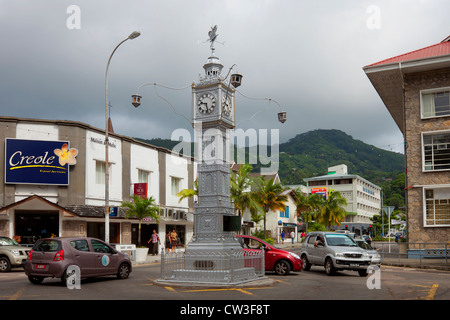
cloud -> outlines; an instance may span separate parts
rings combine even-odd
[[[145,138],[169,137],[176,128],[190,128],[186,119],[173,113],[172,107],[189,119],[191,110],[191,90],[171,90],[158,88],[158,93],[171,104],[157,96],[153,87],[142,88],[143,103],[138,110],[131,105],[131,96],[143,82],[155,82],[177,88],[188,86],[203,73],[203,65],[210,52],[206,34],[212,25],[218,25],[219,42],[216,46],[216,53],[224,65],[224,73],[234,64],[244,77],[237,98],[237,122],[244,128],[279,128],[281,141],[286,141],[297,134],[320,128],[340,129],[363,141],[379,146],[401,145],[403,137],[362,70],[365,65],[439,42],[446,37],[448,2],[415,0],[407,1],[300,1],[296,0],[270,1],[251,0],[241,1],[172,0],[132,1],[34,1],[0,1],[0,35],[3,40],[0,85],[1,115],[10,116],[81,121],[103,129],[105,122],[105,71],[108,58],[115,46],[136,29],[143,35],[121,45],[114,55],[109,70],[109,97],[114,128],[117,133]],[[71,4],[80,7],[80,29],[67,29],[67,9]],[[367,27],[368,7],[374,5],[380,8],[380,28],[372,30]],[[282,124],[277,121],[278,105],[245,97],[275,99],[288,114],[287,122]]]

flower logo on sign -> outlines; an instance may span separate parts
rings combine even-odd
[[[73,148],[69,149],[67,143],[64,143],[61,149],[54,149],[54,154],[59,157],[59,163],[62,167],[66,164],[71,165],[75,165],[76,161],[75,157],[77,156],[78,152],[78,150]]]

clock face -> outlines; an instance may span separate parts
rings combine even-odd
[[[228,117],[229,116],[230,116],[232,108],[231,104],[231,100],[230,97],[225,96],[222,98],[223,110],[223,114]]]
[[[204,114],[210,114],[214,109],[216,104],[216,100],[214,95],[210,93],[203,93],[198,99],[197,105],[198,111]]]

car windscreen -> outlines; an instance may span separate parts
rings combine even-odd
[[[0,246],[18,246],[19,244],[15,241],[12,239],[4,237],[0,237]]]
[[[357,241],[358,246],[362,248],[362,249],[369,250],[374,250],[367,242],[363,241]]]
[[[58,251],[62,249],[61,245],[61,241],[57,240],[49,239],[45,239],[41,240],[38,240],[34,246],[33,245],[33,250],[36,251],[50,252],[54,252]]]
[[[328,245],[331,246],[357,246],[355,242],[346,235],[344,234],[326,234],[325,237]]]

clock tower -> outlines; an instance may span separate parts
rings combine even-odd
[[[235,125],[234,99],[235,87],[221,75],[223,66],[214,52],[214,42],[216,36],[211,41],[211,53],[203,67],[205,72],[204,76],[200,77],[199,81],[192,85],[192,120],[195,132],[197,150],[196,155],[198,162],[198,201],[194,210],[194,236],[188,247],[187,252],[196,248],[204,250],[243,250],[234,236],[234,232],[240,230],[240,222],[234,214],[234,207],[230,199],[230,162],[228,158],[230,145],[229,136]]]
[[[184,268],[173,271],[171,279],[177,281],[224,283],[237,283],[258,279],[254,267],[245,267],[244,259],[245,254],[234,233],[240,230],[240,216],[234,216],[234,206],[230,198],[230,163],[228,158],[230,145],[230,132],[235,126],[235,89],[240,83],[240,75],[232,75],[230,82],[221,74],[223,66],[214,52],[214,42],[217,37],[215,26],[209,33],[211,45],[211,54],[204,65],[205,75],[200,77],[199,81],[192,84],[192,99],[191,114],[196,137],[196,156],[198,163],[198,200],[194,209],[194,234],[184,253]],[[259,260],[263,264],[263,253]]]

